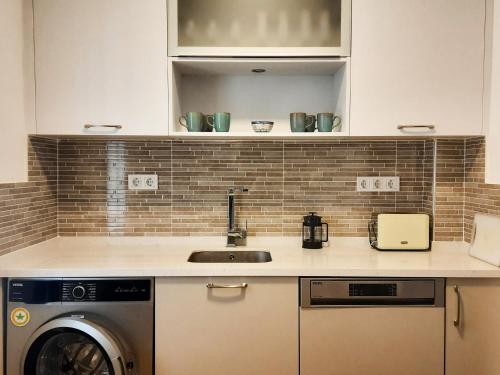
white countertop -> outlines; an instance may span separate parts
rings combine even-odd
[[[247,245],[233,250],[270,250],[273,262],[254,264],[224,264],[190,263],[186,261],[191,252],[197,250],[226,250],[223,237],[58,237],[42,243],[28,247],[0,257],[0,277],[86,277],[151,276],[322,276],[453,277],[500,277],[500,269],[469,256],[466,244],[459,242],[435,242],[431,252],[380,252],[370,248],[366,238],[337,238],[332,240],[328,247],[318,250],[302,250],[300,239],[295,237],[250,237]]]

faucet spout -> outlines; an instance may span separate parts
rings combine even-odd
[[[234,247],[239,246],[246,245],[247,229],[240,229],[236,227],[235,220],[235,197],[236,193],[248,192],[248,189],[244,187],[233,187],[228,190],[228,207],[227,211],[228,215],[227,245],[227,247]]]

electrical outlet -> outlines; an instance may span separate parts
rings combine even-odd
[[[395,176],[396,177],[385,177],[385,191],[400,191],[400,178]]]
[[[368,177],[357,177],[357,191],[360,192],[366,192],[371,191],[371,179]]]
[[[129,190],[158,190],[158,176],[155,174],[129,174],[128,177],[128,186]]]
[[[375,191],[382,191],[384,186],[384,179],[380,177],[375,177],[377,178],[373,178],[372,183],[372,190]]]
[[[400,178],[396,176],[392,177],[357,177],[357,182],[356,191],[361,192],[394,192],[400,190]]]

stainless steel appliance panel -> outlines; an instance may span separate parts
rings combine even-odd
[[[366,278],[301,278],[300,329],[300,375],[357,375],[361,374],[380,375],[444,375],[444,279]]]

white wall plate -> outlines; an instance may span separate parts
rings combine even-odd
[[[356,191],[361,192],[395,192],[400,191],[400,177],[396,176],[384,177],[374,176],[376,177],[357,177]]]
[[[154,174],[128,174],[128,186],[129,190],[158,190],[158,175]]]

